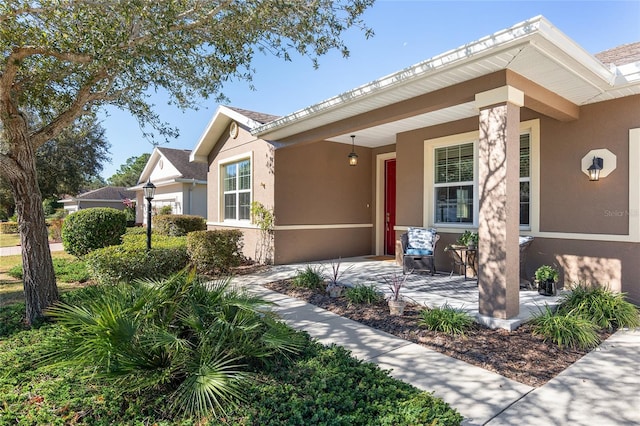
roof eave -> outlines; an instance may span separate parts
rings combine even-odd
[[[225,106],[219,106],[214,115],[208,124],[189,157],[189,162],[196,162],[207,163],[209,154],[231,121],[235,121],[239,124],[251,129],[258,127],[261,124],[253,120],[236,111]]]
[[[591,80],[604,90],[614,84],[616,74],[555,27],[545,17],[537,16],[529,20],[524,21],[509,28],[419,63],[415,65],[316,104],[255,128],[252,133],[257,137],[265,139],[278,140],[295,134],[314,127],[313,119],[329,112],[336,112],[369,97],[379,95],[402,85],[411,84],[445,71],[470,64],[498,54],[506,49],[511,49],[518,46],[532,46],[548,55],[555,60],[559,57],[571,57],[578,68],[575,72],[584,74],[583,78]],[[348,118],[348,112],[345,112],[344,118]]]

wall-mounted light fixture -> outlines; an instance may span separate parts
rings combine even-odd
[[[598,181],[602,178],[606,177],[617,168],[617,156],[607,149],[595,149],[586,154],[581,161],[581,170],[588,176],[590,181]]]
[[[350,166],[356,166],[358,162],[358,156],[355,152],[355,135],[351,135],[352,143],[352,149],[348,156]]]
[[[593,156],[592,165],[587,169],[589,173],[589,177],[590,181],[598,181],[600,177],[600,172],[603,168],[604,160],[601,158]]]

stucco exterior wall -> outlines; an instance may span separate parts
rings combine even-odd
[[[276,219],[275,250],[277,263],[286,263],[316,259],[326,259],[370,254],[372,241],[372,214],[373,206],[371,186],[372,173],[372,157],[370,148],[355,147],[359,157],[357,166],[349,166],[347,156],[352,149],[348,145],[324,141],[312,144],[292,146],[276,150],[275,161],[275,213]]]
[[[640,285],[637,279],[640,269],[640,243],[608,240],[601,235],[624,236],[629,233],[629,220],[640,220],[629,209],[629,129],[640,127],[639,95],[581,107],[579,120],[562,122],[533,112],[525,108],[521,109],[521,121],[540,119],[539,204],[531,206],[540,214],[538,226],[520,233],[533,235],[535,239],[529,250],[526,270],[528,277],[533,277],[536,268],[543,264],[554,264],[561,270],[561,283],[565,285],[580,282],[605,284],[616,290],[626,292],[632,301],[640,304]],[[432,226],[432,219],[425,224],[424,209],[424,173],[432,173],[432,167],[424,164],[424,140],[478,130],[478,118],[471,119],[416,130],[397,135],[396,154],[397,162],[397,237],[401,234],[406,226]],[[617,156],[617,168],[610,175],[592,183],[581,170],[581,160],[590,150],[605,148]],[[455,241],[459,233],[442,232],[436,257],[436,269],[449,271],[452,265],[451,258],[442,249]],[[558,233],[558,238],[553,238],[551,233]],[[572,239],[572,234],[581,236]]]
[[[628,217],[612,214],[612,212],[623,212],[629,209],[628,199],[629,189],[629,128],[640,128],[640,115],[638,111],[640,95],[580,107],[580,119],[572,122],[562,122],[541,118],[540,217],[540,231],[551,232],[598,234],[628,234]],[[606,148],[617,156],[617,168],[608,176],[597,182],[590,182],[588,178],[581,170],[580,161],[591,149]]]
[[[199,184],[183,183],[184,214],[200,216],[206,218],[207,214],[207,185]]]
[[[273,145],[263,140],[254,138],[246,129],[241,127],[235,139],[229,136],[228,129],[223,133],[223,137],[218,141],[209,155],[209,162],[206,217],[209,229],[237,228],[243,232],[243,255],[254,260],[260,234],[256,226],[247,221],[237,222],[225,222],[221,215],[221,204],[222,190],[220,185],[221,165],[230,162],[244,158],[251,158],[252,184],[252,200],[262,203],[266,208],[272,209],[274,205],[274,152]]]

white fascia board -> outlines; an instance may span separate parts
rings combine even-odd
[[[613,85],[616,73],[611,70],[590,53],[548,21],[547,19],[543,18],[540,21],[540,36],[547,40],[555,47],[586,69],[586,71],[598,77],[603,82]]]
[[[155,166],[162,155],[156,146],[153,151],[147,162],[144,167],[138,180],[138,184],[142,184],[146,182],[152,171]]]
[[[393,89],[399,85],[409,83],[455,65],[461,65],[478,59],[478,56],[484,56],[499,47],[516,42],[531,35],[539,30],[540,23],[544,18],[537,16],[529,20],[524,21],[514,26],[460,47],[443,53],[414,65],[316,104],[260,126],[254,130],[253,134],[262,138],[279,139],[270,137],[273,131],[318,115],[326,111],[344,106],[349,103],[357,101],[363,97]]]
[[[206,180],[202,180],[183,178],[177,178],[172,182],[181,183],[198,184],[202,184],[206,185],[207,183],[207,181]]]
[[[456,67],[467,65],[493,55],[497,55],[507,49],[520,45],[529,45],[544,44],[552,45],[556,51],[563,52],[562,58],[572,57],[582,70],[589,70],[591,76],[596,75],[601,85],[612,85],[615,75],[594,57],[563,33],[557,29],[545,18],[540,15],[493,34],[439,55],[349,91],[255,128],[252,134],[263,139],[277,140],[314,127],[313,123],[305,123],[305,121],[316,118],[329,111],[335,111],[352,103],[396,88],[401,85],[410,84]],[[548,43],[540,43],[540,38],[544,39]],[[348,118],[346,113],[344,118]]]
[[[231,121],[236,121],[238,124],[253,130],[261,124],[243,115],[236,111],[225,106],[219,106],[198,141],[195,147],[191,152],[189,158],[189,162],[198,162],[207,163],[209,154],[224,131]]]

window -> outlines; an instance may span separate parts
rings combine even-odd
[[[250,220],[251,190],[251,164],[249,158],[238,162],[227,164],[223,166],[223,214],[224,220]]]
[[[530,133],[520,135],[520,226],[530,226],[530,185],[531,179],[530,162],[531,154]]]
[[[477,184],[476,177],[475,142],[438,147],[434,151],[434,223],[463,224],[476,224],[477,201],[476,192]],[[524,133],[520,137],[520,226],[530,226],[530,195],[531,169],[530,164],[531,152],[530,133]]]
[[[474,215],[473,201],[474,197],[474,143],[444,147],[435,149],[435,223],[473,223]]]

